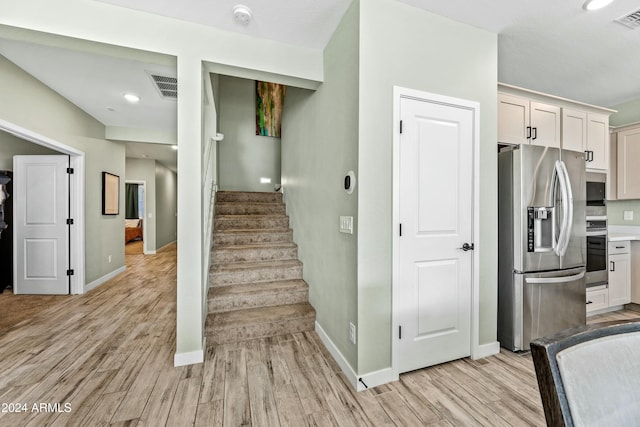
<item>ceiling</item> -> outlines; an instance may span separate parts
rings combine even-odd
[[[583,0],[397,0],[405,3],[498,34],[498,81],[592,104],[608,107],[640,98],[640,28],[632,30],[613,21],[617,18],[640,9],[640,4],[635,0],[617,0],[602,10],[591,12],[582,9]],[[157,60],[152,55],[136,54],[122,54],[113,47],[97,53],[95,49],[78,49],[60,44],[24,42],[17,38],[0,39],[0,53],[68,99],[107,126],[148,129],[175,134],[176,116],[176,101],[161,98],[152,84],[149,71],[175,76],[175,58]],[[89,0],[139,10],[248,35],[316,49],[324,48],[352,0],[215,0]],[[154,158],[166,155],[167,147],[156,144],[145,144],[139,147],[129,141],[126,152],[129,156]],[[241,1],[252,9],[253,21],[247,26],[234,22],[232,10]],[[121,94],[127,91],[135,92],[143,98],[138,105],[125,104]]]

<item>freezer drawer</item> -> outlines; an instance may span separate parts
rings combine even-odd
[[[535,339],[556,333],[562,330],[586,324],[586,312],[585,301],[586,297],[585,270],[582,266],[581,268],[541,273],[515,274],[514,284],[516,288],[516,295],[520,289],[522,294],[516,301],[516,307],[520,300],[519,315],[515,316],[516,324],[514,328],[516,334],[514,341],[515,350],[528,350],[530,342]]]

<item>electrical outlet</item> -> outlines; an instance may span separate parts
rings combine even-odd
[[[351,322],[349,324],[349,337],[350,341],[352,344],[356,344],[356,329],[355,325]]]
[[[624,210],[623,215],[624,220],[628,220],[629,221],[633,220],[634,216],[634,211],[625,211]]]
[[[353,216],[340,216],[340,232],[343,233],[349,234],[353,234]]]

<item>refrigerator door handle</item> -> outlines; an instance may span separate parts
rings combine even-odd
[[[536,284],[555,284],[569,282],[582,279],[586,273],[583,271],[575,275],[569,276],[556,277],[546,278],[525,278],[525,283]]]
[[[557,160],[554,167],[554,175],[558,182],[561,195],[562,209],[562,220],[560,224],[560,230],[558,239],[553,251],[559,256],[563,256],[565,254],[568,243],[568,228],[567,224],[569,217],[569,212],[570,208],[569,197],[567,193],[567,184],[566,180],[567,176],[563,168],[564,164],[559,160]]]
[[[563,247],[561,249],[561,255],[564,256],[568,248],[570,240],[572,234],[573,220],[574,207],[572,190],[571,183],[568,171],[566,165],[563,161],[560,161],[561,165],[561,169],[564,176],[565,194],[567,199],[568,209],[566,218],[566,222],[564,226],[566,231],[565,235],[565,239],[563,243]]]

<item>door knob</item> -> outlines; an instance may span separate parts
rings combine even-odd
[[[460,249],[461,249],[466,252],[466,251],[473,250],[474,250],[474,245],[473,243],[469,244],[470,243],[464,243]]]

